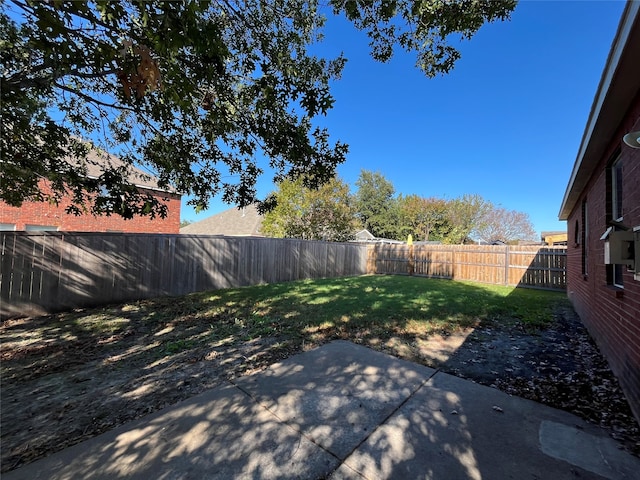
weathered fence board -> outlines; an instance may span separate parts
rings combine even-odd
[[[375,244],[369,246],[367,265],[370,273],[389,274],[416,275],[522,287],[558,290],[566,290],[566,247],[510,246],[440,245],[403,245]]]
[[[0,316],[4,318],[14,316],[40,314],[77,307],[90,306],[165,295],[178,295],[205,290],[303,279],[367,274],[366,245],[345,244],[284,239],[225,237],[210,236],[48,232],[44,233],[2,232],[0,236],[1,259],[0,284]]]
[[[177,235],[46,232],[42,233],[2,232],[0,236],[0,317],[38,314],[84,306],[90,306],[165,295],[179,295],[199,291],[302,279],[358,275],[370,273],[412,275],[527,287],[560,290],[566,289],[566,250],[561,248],[426,245],[422,246],[317,242],[288,239]]]

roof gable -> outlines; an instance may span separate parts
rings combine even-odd
[[[180,229],[180,234],[220,235],[233,236],[262,236],[261,229],[263,218],[258,212],[256,205],[250,205],[243,208],[234,207],[195,223],[191,224]]]

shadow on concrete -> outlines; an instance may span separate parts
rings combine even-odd
[[[340,340],[286,360],[257,375],[242,378],[233,385],[222,386],[7,474],[6,480],[49,478],[209,478],[213,479],[244,478],[262,479],[283,478],[361,478],[483,479],[500,478],[609,479],[631,478],[640,466],[640,461],[616,450],[615,444],[602,433],[571,415],[405,361]]]

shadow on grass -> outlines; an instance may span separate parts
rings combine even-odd
[[[354,341],[407,359],[425,363],[416,344],[435,333],[450,334],[486,321],[520,321],[534,326],[548,319],[554,303],[564,298],[561,294],[422,278],[393,276],[365,276],[256,286],[139,301],[110,307],[6,321],[0,330],[3,339],[0,349],[2,384],[2,468],[3,472],[176,402],[183,400],[232,378],[261,369],[281,359],[335,339]]]

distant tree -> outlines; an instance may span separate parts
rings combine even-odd
[[[354,196],[354,204],[356,215],[362,226],[375,236],[382,238],[394,238],[398,233],[398,225],[397,210],[394,197],[395,189],[392,183],[380,173],[362,169],[356,183],[357,190]]]
[[[426,198],[413,194],[398,197],[398,202],[400,206],[404,237],[410,233],[414,240],[438,240],[442,241],[448,231],[447,214],[447,201],[433,197]]]
[[[508,243],[520,240],[532,240],[536,238],[536,233],[530,219],[527,213],[510,210],[500,207],[493,207],[486,211],[480,223],[474,230],[474,235],[484,242],[489,243],[493,243],[497,241]]]
[[[191,224],[192,222],[188,220],[184,219],[186,220],[181,220],[180,224],[180,228],[185,227]]]
[[[275,208],[265,214],[262,226],[262,230],[266,235],[281,238],[298,238],[310,240],[343,241],[349,240],[353,237],[355,228],[355,221],[351,205],[349,187],[339,179],[333,179],[316,189],[305,188],[302,178],[294,181],[286,180],[280,183],[275,194]]]
[[[468,240],[472,232],[482,227],[482,223],[488,211],[493,208],[492,204],[476,194],[466,194],[447,202],[447,220],[449,229],[443,241],[450,244],[461,244]]]
[[[145,167],[158,178],[161,189],[171,185],[190,197],[189,204],[205,209],[213,196],[221,196],[225,202],[245,206],[256,201],[256,182],[264,169],[256,160],[263,153],[277,181],[301,177],[310,188],[333,178],[337,166],[346,159],[347,145],[332,141],[319,120],[334,104],[329,85],[342,74],[345,58],[325,59],[314,56],[309,49],[322,38],[323,11],[343,15],[371,38],[371,54],[378,61],[388,61],[397,45],[417,55],[417,66],[429,77],[449,72],[460,55],[450,40],[470,39],[484,23],[508,19],[516,4],[516,0],[414,1],[297,0],[231,1],[159,1],[123,0],[63,1],[1,0],[0,5],[1,168],[0,199],[17,207],[25,200],[59,201],[64,194],[73,197],[69,209],[76,213],[114,213],[124,216],[166,214],[166,206],[151,195],[141,194],[123,168],[108,168],[98,179],[86,176],[89,150],[99,147],[120,156],[126,164]],[[42,180],[47,180],[50,190],[41,189]]]

